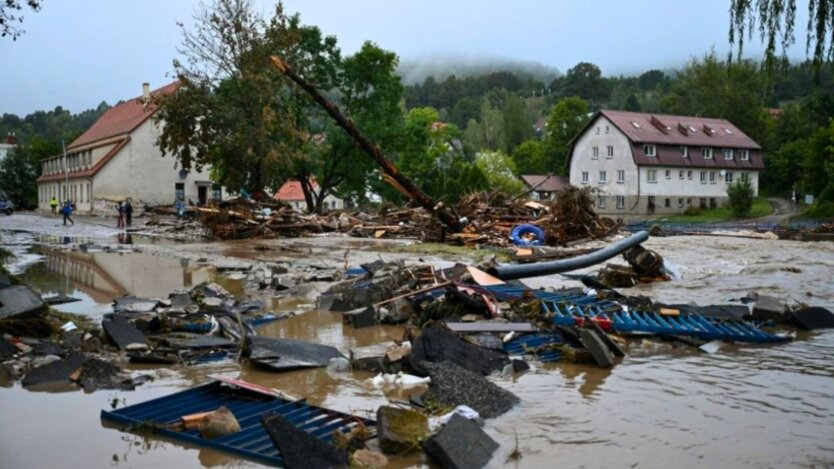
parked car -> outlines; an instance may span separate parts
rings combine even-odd
[[[5,213],[7,216],[12,214],[13,213],[15,208],[13,203],[9,200],[5,198],[0,198],[0,212]]]

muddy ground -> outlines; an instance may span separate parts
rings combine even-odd
[[[501,446],[491,462],[490,467],[670,467],[828,466],[834,464],[834,330],[799,334],[794,342],[778,346],[728,345],[715,354],[651,345],[633,347],[623,362],[610,370],[560,363],[539,366],[524,375],[491,378],[521,398],[521,404],[503,416],[487,421],[485,429]],[[260,295],[272,310],[300,313],[288,320],[266,324],[257,331],[262,335],[303,339],[335,346],[344,351],[383,346],[401,335],[400,327],[381,326],[357,330],[342,325],[340,314],[314,310],[314,299],[328,284],[317,284],[304,294],[279,299],[251,290],[232,271],[260,261],[278,261],[295,270],[337,269],[377,259],[419,261],[445,266],[455,261],[481,260],[492,253],[438,255],[395,252],[402,242],[328,238],[210,243],[172,240],[135,233],[128,239],[103,219],[79,219],[74,227],[64,228],[56,218],[17,214],[0,218],[2,243],[19,255],[9,266],[45,295],[65,293],[83,299],[58,308],[99,318],[108,311],[111,299],[122,294],[165,297],[172,290],[214,279],[238,295]],[[408,395],[399,390],[373,388],[366,373],[330,373],[323,369],[268,374],[231,361],[188,367],[159,368],[126,364],[127,369],[153,372],[157,379],[130,392],[100,391],[91,394],[55,389],[35,393],[16,386],[0,390],[0,467],[255,467],[255,463],[158,439],[147,439],[104,427],[98,413],[112,404],[132,404],[206,382],[208,374],[226,374],[308,398],[310,403],[370,416],[380,404]],[[834,244],[710,237],[651,238],[646,244],[680,268],[683,280],[641,286],[630,291],[667,302],[724,303],[752,290],[834,308]],[[574,286],[575,282],[555,276],[529,280],[531,286]],[[392,459],[391,468],[428,464],[419,456]],[[87,242],[106,249],[83,253],[71,248]],[[507,461],[517,442],[522,459]]]

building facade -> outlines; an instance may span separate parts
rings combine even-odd
[[[296,211],[303,212],[307,210],[307,205],[301,184],[298,180],[289,180],[282,185],[274,195],[274,199],[279,200],[288,204]],[[337,210],[341,210],[346,208],[345,201],[337,197],[332,194],[328,194],[322,203],[322,211]],[[318,191],[319,187],[315,180],[312,181],[313,190]]]
[[[558,192],[570,186],[568,177],[553,175],[522,175],[521,178],[526,190],[529,191],[529,197],[534,200],[545,201],[555,200]]]
[[[49,200],[54,196],[60,201],[71,200],[76,204],[77,210],[83,213],[106,213],[114,211],[114,204],[129,197],[135,204],[159,205],[172,204],[178,199],[200,203],[221,198],[222,190],[210,181],[207,169],[186,171],[179,169],[175,157],[164,157],[155,143],[164,124],[151,119],[156,109],[151,100],[151,96],[174,92],[179,84],[175,82],[151,92],[147,84],[143,84],[143,94],[110,108],[86,131],[66,147],[66,158],[63,154],[43,160],[43,174],[38,180],[39,209],[49,210]]]
[[[748,179],[758,195],[759,172],[764,169],[761,147],[727,120],[682,116],[660,115],[619,111],[601,110],[594,114],[571,143],[569,158],[570,184],[579,187],[589,187],[595,189],[597,212],[610,216],[638,216],[682,213],[689,207],[711,208],[725,204],[727,197],[727,186],[738,179]]]

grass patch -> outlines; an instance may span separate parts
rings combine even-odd
[[[661,220],[676,223],[694,223],[724,221],[736,219],[727,205],[713,209],[707,209],[696,215],[680,215],[665,217]],[[739,219],[757,218],[764,217],[773,213],[774,209],[772,205],[767,199],[761,198],[754,198],[751,212],[748,216]]]
[[[498,262],[507,262],[511,260],[512,256],[508,250],[504,249],[494,249],[470,247],[457,245],[452,245],[440,243],[416,243],[407,245],[396,245],[386,248],[390,252],[407,253],[425,255],[431,255],[439,257],[461,257],[480,261],[488,259],[494,256]]]

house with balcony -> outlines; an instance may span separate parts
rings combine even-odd
[[[53,196],[61,201],[72,200],[81,213],[110,213],[114,211],[114,203],[129,197],[136,204],[158,205],[172,204],[178,199],[200,203],[221,197],[221,188],[209,180],[209,169],[185,171],[179,168],[175,157],[163,157],[156,141],[165,123],[152,119],[157,107],[152,102],[152,96],[175,92],[179,84],[174,82],[150,92],[148,83],[143,84],[142,95],[127,100],[109,109],[85,132],[67,146],[64,154],[45,159],[42,163],[42,176],[38,179],[39,209],[50,210],[49,201]]]
[[[569,177],[571,186],[595,188],[597,213],[615,217],[682,213],[689,207],[711,208],[725,204],[727,197],[727,186],[737,180],[747,179],[758,195],[759,176],[764,166],[761,146],[726,119],[601,110],[592,115],[585,127],[574,137],[569,148]]]

